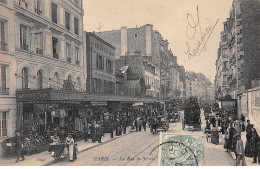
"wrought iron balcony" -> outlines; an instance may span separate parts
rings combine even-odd
[[[35,13],[39,15],[42,15],[42,11],[38,9],[35,8]]]
[[[2,88],[1,86],[0,90],[0,94],[3,95],[9,95],[9,88]]]
[[[23,50],[28,51],[28,48],[29,46],[25,44],[20,44],[20,48]]]
[[[5,41],[1,42],[0,43],[0,50],[5,51],[7,51],[7,43],[6,45]]]
[[[39,54],[43,55],[43,49],[37,48],[36,49],[36,53]]]

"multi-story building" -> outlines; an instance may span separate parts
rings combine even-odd
[[[86,39],[86,49],[87,71],[87,89],[90,93],[107,94],[115,94],[115,47],[114,47],[110,44],[93,33],[87,32],[85,33]]]
[[[13,2],[9,0],[0,0],[0,67],[1,65],[0,74],[0,143],[5,138],[13,136],[14,131],[16,126],[15,122],[16,112],[16,101],[15,97],[16,83],[15,74],[16,70],[15,51],[15,41],[14,26],[14,21]],[[1,150],[2,146],[0,149]]]
[[[123,56],[122,55],[120,59],[117,59],[116,64],[121,66],[119,68],[123,66],[129,66],[135,76],[130,78],[131,79],[133,84],[132,87],[137,81],[141,86],[141,93],[148,97],[159,98],[160,88],[160,83],[159,70],[153,63],[149,62],[149,58],[148,60],[146,56],[143,56],[139,53],[134,54],[136,55],[131,55]],[[124,89],[128,90],[127,88]]]
[[[54,96],[58,101],[60,95],[50,92],[53,90],[67,89],[72,90],[86,90],[85,83],[85,71],[82,66],[85,66],[85,60],[83,56],[83,12],[81,0],[72,1],[68,0],[57,1],[55,0],[36,0],[32,1],[26,0],[16,0],[12,1],[6,1],[6,4],[1,4],[1,9],[8,7],[4,13],[10,17],[3,18],[3,23],[5,31],[6,47],[5,56],[9,55],[5,60],[7,67],[1,69],[4,76],[4,69],[7,73],[6,78],[11,77],[7,80],[7,85],[2,87],[7,89],[10,84],[10,89],[9,93],[17,102],[16,107],[8,110],[18,110],[9,116],[13,123],[7,123],[10,125],[9,136],[13,136],[15,128],[19,129],[23,126],[33,130],[43,124],[39,121],[44,121],[42,118],[44,112],[50,113],[50,107],[58,107],[58,105],[54,105],[50,98]],[[52,106],[47,107],[45,106],[52,103]],[[42,105],[44,99],[45,107]],[[16,90],[16,98],[14,97]]]
[[[120,30],[116,30],[101,32],[96,35],[100,36],[103,39],[107,41],[111,44],[116,47],[116,53],[115,51],[116,58],[120,58],[120,56],[126,56],[135,55],[136,53],[140,53],[140,55],[145,57],[147,61],[153,65],[156,68],[154,69],[159,71],[159,74],[156,74],[156,80],[159,76],[160,92],[160,99],[168,99],[174,96],[170,93],[173,89],[177,83],[179,85],[178,80],[180,79],[176,79],[176,84],[173,83],[173,77],[171,80],[171,75],[174,71],[170,71],[170,65],[175,63],[172,63],[170,58],[172,54],[171,50],[168,49],[168,41],[164,39],[159,32],[153,29],[153,25],[149,24],[140,27],[132,28],[123,27],[122,26]],[[177,64],[177,58],[175,58],[176,62]],[[145,80],[148,82],[151,80]]]
[[[260,62],[259,58],[260,46],[258,45],[260,42],[259,36],[260,30],[260,22],[258,22],[259,18],[258,17],[260,13],[259,9],[260,3],[258,0],[234,0],[230,11],[230,15],[226,22],[224,22],[224,31],[221,32],[221,48],[219,56],[216,63],[217,69],[220,69],[219,71],[217,70],[217,74],[215,82],[218,87],[216,92],[220,92],[223,91],[223,87],[220,86],[224,86],[224,92],[227,88],[229,91],[224,94],[230,94],[233,98],[237,98],[238,94],[253,87],[259,86],[260,82],[260,67],[259,69]],[[225,80],[224,76],[227,76],[227,83],[231,89],[228,89],[225,84]],[[221,66],[219,65],[223,65],[222,70],[224,70],[224,75],[220,74]],[[223,60],[219,59],[220,55]]]
[[[179,69],[180,83],[181,97],[183,100],[186,98],[186,81],[185,68],[182,66],[180,66]]]

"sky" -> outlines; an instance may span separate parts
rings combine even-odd
[[[93,32],[115,30],[119,30],[122,26],[126,26],[129,28],[139,27],[148,24],[153,24],[153,29],[159,31],[164,39],[167,39],[169,43],[169,47],[177,58],[179,65],[183,65],[187,71],[191,71],[203,73],[213,84],[216,72],[215,64],[220,40],[220,32],[223,31],[223,22],[229,17],[229,13],[232,5],[232,0],[83,0],[84,16],[83,20],[84,26],[83,25],[84,31]],[[98,29],[99,25],[103,27]]]

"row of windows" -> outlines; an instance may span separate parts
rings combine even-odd
[[[43,5],[43,0],[34,0],[33,5],[33,10],[36,14],[41,15],[42,15]],[[51,10],[52,22],[57,24],[58,22],[58,6],[54,3],[52,1],[51,6]],[[70,18],[70,13],[66,11],[65,12],[65,26],[67,30],[71,30],[71,23],[72,25]],[[75,16],[74,18],[74,33],[77,35],[79,35],[79,21]],[[18,3],[20,6],[26,9],[28,9],[28,0],[19,0]],[[78,0],[74,0],[76,4],[78,4]]]
[[[29,72],[28,68],[24,67],[22,70],[22,89],[28,89],[29,87]],[[37,85],[38,89],[43,89],[43,84],[46,83],[48,83],[43,80],[44,78],[42,69],[41,71],[40,69],[37,73]],[[59,75],[57,72],[54,74],[53,83],[54,81],[54,86],[52,87],[59,87],[58,84],[60,84],[60,80]],[[77,81],[76,84],[80,86],[81,86],[81,81],[79,77],[77,77]],[[72,78],[69,74],[68,79],[68,81],[72,81]],[[50,87],[49,85],[48,87]]]
[[[91,42],[91,45],[100,50],[101,50],[106,53],[112,56],[114,56],[114,53],[112,51],[100,44]]]
[[[113,70],[113,62],[110,60],[100,55],[95,55],[97,56],[96,59],[96,68],[100,70],[105,70],[105,62],[106,64],[106,71],[107,73],[111,73],[115,72]]]
[[[58,22],[58,6],[54,3],[52,1],[51,6],[51,10],[52,22],[57,24]],[[71,17],[69,12],[67,11],[65,11],[65,26],[67,30],[71,30]],[[79,21],[75,16],[74,18],[74,33],[77,35],[79,35]]]
[[[145,75],[145,84],[150,85],[154,87],[159,87],[159,80],[153,78],[149,76]]]
[[[24,25],[20,25],[20,49],[25,51],[29,51],[29,44],[28,27]],[[35,51],[38,55],[39,54],[43,55],[43,33],[41,32],[37,32],[39,33],[34,33],[34,39]],[[59,39],[55,37],[52,37],[52,47],[53,53],[52,51],[53,57],[54,58],[59,59],[59,52],[60,46]],[[78,66],[80,62],[80,48],[76,46],[75,45],[74,52],[75,62]],[[66,54],[67,58],[71,58],[72,56],[72,52],[71,54],[72,49],[71,44],[67,43],[66,44]],[[68,59],[67,59],[70,63],[72,61]]]

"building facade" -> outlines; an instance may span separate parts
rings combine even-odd
[[[223,95],[227,94],[232,96],[232,98],[237,98],[238,94],[251,88],[257,87],[260,83],[260,69],[259,65],[260,63],[259,56],[260,50],[259,43],[260,39],[258,38],[260,33],[260,24],[259,19],[260,9],[259,11],[260,3],[258,0],[234,0],[230,11],[230,15],[226,22],[224,22],[224,31],[221,32],[221,48],[219,56],[222,56],[220,60],[218,56],[216,64],[218,70],[221,69],[219,65],[223,65],[222,70],[225,70],[222,74],[217,70],[217,74],[215,82],[217,87],[215,93]]]
[[[93,33],[87,32],[85,32],[86,40],[86,45],[87,75],[87,89],[90,93],[105,94],[115,94],[115,86],[116,82],[115,73],[115,47],[114,47],[110,44],[99,37]]]
[[[176,95],[180,95],[180,83],[178,67],[177,61],[177,57],[173,55],[172,51],[168,47],[169,44],[167,39],[165,40],[158,31],[154,30],[152,24],[147,24],[141,27],[131,28],[123,27],[119,30],[115,30],[102,32],[98,33],[101,38],[107,41],[117,48],[115,53],[117,60],[121,56],[127,56],[134,55],[138,52],[142,57],[143,55],[148,63],[152,64],[155,69],[155,74],[150,72],[146,71],[147,76],[146,81],[147,85],[156,84],[159,76],[159,86],[160,94],[159,99],[163,100],[176,98]],[[156,95],[153,91],[151,95]],[[147,90],[149,93],[150,89]]]
[[[83,12],[81,0],[74,1],[66,0],[59,1],[51,0],[16,0],[12,1],[1,1],[1,17],[3,12],[6,16],[1,23],[1,50],[3,46],[4,58],[4,66],[1,68],[2,86],[1,88],[6,91],[9,89],[9,99],[11,102],[4,104],[12,107],[8,107],[4,106],[6,110],[12,110],[7,117],[12,120],[8,121],[7,136],[13,136],[15,129],[19,128],[18,123],[21,125],[21,121],[20,114],[15,110],[19,109],[16,103],[16,91],[22,91],[29,94],[31,90],[43,90],[47,88],[61,89],[69,85],[65,85],[70,83],[71,90],[86,90],[85,84],[86,78],[84,67],[85,63],[83,55]],[[22,114],[23,118],[25,119],[26,114]],[[3,85],[4,80],[7,84]]]
[[[13,136],[15,130],[16,124],[15,116],[16,118],[16,101],[15,97],[16,85],[16,80],[15,76],[16,71],[15,48],[15,42],[14,25],[13,27],[15,21],[13,3],[12,1],[5,0],[1,0],[0,3],[0,67],[1,65],[0,74],[1,72],[0,81],[0,143],[5,138]],[[2,146],[0,149],[1,150]]]

